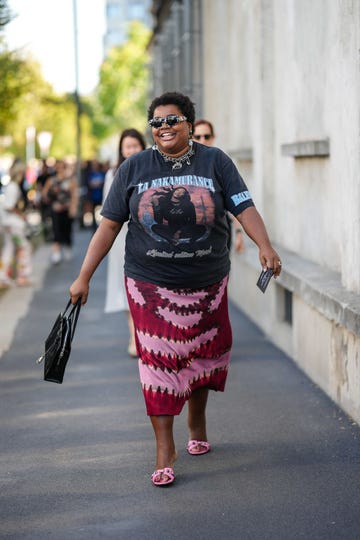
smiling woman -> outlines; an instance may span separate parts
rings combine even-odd
[[[194,108],[185,102],[183,104],[179,98],[179,105],[172,103],[166,103],[167,100],[159,100],[158,105],[155,99],[148,111],[149,122],[155,143],[155,148],[164,154],[170,161],[192,151],[192,142],[189,136],[192,132],[195,119],[195,113]],[[176,169],[182,166],[176,165]],[[179,160],[175,163],[179,164]]]
[[[153,427],[157,446],[155,470],[150,478],[155,486],[173,484],[175,477],[173,467],[177,456],[173,434],[174,415],[179,415],[187,401],[189,438],[186,446],[189,454],[200,456],[210,451],[206,428],[206,407],[209,390],[224,391],[227,377],[232,340],[227,301],[227,287],[230,265],[226,211],[231,212],[258,246],[261,266],[273,268],[275,276],[280,274],[279,256],[272,247],[262,220],[255,207],[245,183],[231,159],[218,148],[205,146],[191,140],[195,116],[194,105],[188,96],[172,91],[155,98],[149,107],[148,118],[155,144],[150,148],[128,158],[118,169],[102,211],[103,219],[91,241],[79,275],[69,289],[73,304],[81,297],[84,304],[87,300],[90,279],[102,259],[110,249],[124,222],[128,221],[125,254],[125,281],[130,310],[134,323],[140,378],[147,411]]]

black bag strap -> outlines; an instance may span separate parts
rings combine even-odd
[[[79,298],[75,304],[74,304],[69,313],[67,317],[71,324],[71,334],[70,339],[72,342],[74,335],[79,316],[81,307],[81,298]],[[65,315],[69,308],[71,304],[71,300],[69,300],[67,305],[63,314],[65,317]]]

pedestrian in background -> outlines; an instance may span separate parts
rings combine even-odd
[[[133,357],[137,356],[133,321],[129,310],[124,281],[125,240],[127,232],[127,224],[125,223],[113,244],[107,258],[107,276],[105,306],[104,313],[109,313],[122,311],[126,311],[128,321],[129,333],[128,354]],[[103,194],[104,201],[106,199],[113,181],[116,170],[127,158],[145,149],[146,145],[143,135],[136,129],[130,128],[123,131],[120,137],[118,149],[118,160],[115,168],[111,168],[106,172]]]
[[[36,205],[39,209],[40,213],[44,237],[45,241],[49,242],[53,240],[52,230],[51,205],[45,202],[44,198],[42,196],[43,189],[48,179],[55,174],[54,169],[48,165],[45,159],[43,158],[41,168],[36,180],[36,200],[35,198]]]
[[[153,427],[156,441],[156,464],[151,479],[155,486],[171,485],[175,478],[173,467],[177,456],[173,433],[174,416],[179,415],[187,400],[189,439],[186,450],[197,457],[210,451],[206,428],[206,407],[209,389],[223,392],[227,377],[232,339],[227,300],[227,287],[230,265],[226,211],[230,211],[242,224],[245,231],[258,246],[261,268],[273,268],[275,277],[281,273],[281,260],[271,244],[262,219],[255,207],[245,183],[231,159],[218,148],[198,144],[191,139],[195,118],[194,105],[188,96],[171,91],[153,100],[148,110],[148,119],[155,145],[130,157],[119,167],[102,210],[103,219],[91,241],[78,276],[69,289],[73,304],[81,297],[84,305],[87,300],[91,277],[111,247],[124,222],[129,219],[126,242],[125,271],[128,300],[135,327],[140,376],[147,411]]]
[[[203,119],[198,119],[194,124],[194,128],[193,139],[197,142],[204,144],[208,146],[213,146],[214,142],[215,136],[213,125],[210,121]]]
[[[27,226],[23,195],[21,188],[25,174],[26,166],[17,158],[13,163],[9,170],[10,178],[10,182],[5,186],[2,205],[1,220],[1,224],[3,236],[3,245],[1,255],[0,284],[0,288],[7,288],[13,285],[24,286],[32,285],[31,278],[32,269],[31,256],[32,247],[27,237]]]
[[[214,130],[213,125],[210,121],[203,119],[198,119],[194,124],[194,130],[193,139],[198,142],[207,146],[213,146],[215,139],[215,134]],[[232,231],[232,225],[234,225],[235,231],[235,243],[234,248],[236,252],[241,253],[244,251],[244,241],[241,228],[238,222],[235,217],[228,212],[227,214],[228,218],[229,228],[229,249],[231,249]]]
[[[91,205],[92,218],[93,216],[92,225],[93,231],[97,230],[98,222],[98,210],[100,210],[103,198],[103,190],[105,178],[105,173],[103,169],[102,163],[95,159],[91,161],[90,167],[87,173],[87,183],[88,199]]]
[[[53,241],[51,260],[52,264],[59,264],[63,258],[70,261],[72,255],[73,231],[73,221],[77,214],[78,200],[78,191],[76,178],[74,172],[73,167],[67,165],[64,160],[57,160],[55,167],[55,175],[48,178],[42,191],[42,198],[45,203],[50,205],[53,231]]]

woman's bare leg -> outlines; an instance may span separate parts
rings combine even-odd
[[[199,388],[193,392],[188,401],[188,424],[190,440],[207,441],[206,424],[206,408],[208,396],[208,388]],[[199,444],[199,446],[198,451],[204,450]]]
[[[173,429],[174,417],[169,415],[161,415],[159,416],[151,416],[150,419],[155,433],[157,454],[156,465],[156,469],[172,468],[177,456],[173,435]],[[167,480],[168,476],[164,474],[162,479]]]

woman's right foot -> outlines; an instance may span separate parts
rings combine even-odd
[[[173,456],[168,460],[164,460],[170,465],[162,467],[157,465],[157,468],[152,475],[151,479],[154,485],[159,486],[164,486],[173,483],[175,479],[175,475],[173,470],[173,466],[178,456],[176,450]],[[159,464],[165,461],[158,459]]]

